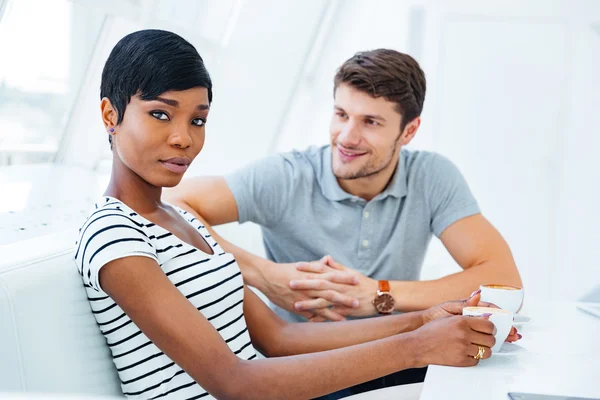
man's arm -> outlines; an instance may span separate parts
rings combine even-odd
[[[423,201],[429,207],[430,217],[430,229],[441,241],[463,271],[439,279],[427,281],[390,281],[391,290],[396,300],[397,311],[409,311],[423,309],[446,300],[463,297],[478,288],[480,284],[493,283],[521,286],[521,280],[508,245],[497,230],[481,215],[476,201],[459,169],[450,160],[438,154],[429,153],[424,155],[422,168],[417,169],[413,179],[421,184],[424,191]],[[291,283],[295,289],[322,289],[339,290],[348,295],[359,298],[360,308],[353,310],[333,309],[340,313],[350,315],[373,315],[376,311],[370,303],[377,291],[377,281],[359,274],[357,287],[348,288],[321,281]],[[303,264],[300,269],[309,273],[314,265]],[[402,260],[397,260],[399,268],[418,268],[414,265],[401,265]]]
[[[394,296],[398,304],[398,310],[406,311],[423,309],[446,300],[464,297],[484,284],[491,283],[522,287],[522,281],[508,244],[491,223],[480,214],[461,219],[448,227],[439,237],[450,254],[463,270],[463,271],[431,281],[394,281],[391,285]]]
[[[498,231],[481,215],[479,208],[466,180],[456,165],[442,155],[431,153],[428,162],[419,177],[422,181],[426,200],[431,212],[431,230],[442,242],[450,254],[463,271],[436,280],[417,282],[396,282],[393,286],[394,293],[398,296],[398,307],[403,310],[421,309],[437,303],[441,299],[464,296],[477,288],[482,284],[493,283],[521,286],[521,280],[509,247]]]
[[[508,245],[500,234],[480,213],[457,221],[444,230],[439,237],[456,262],[462,267],[463,271],[434,280],[426,281],[390,281],[391,292],[396,301],[396,310],[405,312],[425,309],[437,304],[454,299],[466,297],[482,284],[493,283],[522,287],[521,279]],[[299,280],[291,282],[290,286],[296,290],[334,290],[359,299],[360,306],[355,309],[333,307],[334,311],[342,315],[359,316],[375,315],[376,311],[371,302],[377,292],[378,284],[376,280],[365,276],[342,265],[329,258],[327,264],[342,271],[353,272],[358,276],[358,285],[350,287],[335,284],[324,279]],[[321,269],[317,263],[303,263],[297,268],[305,272],[319,273]],[[315,300],[306,300],[296,305],[298,310],[311,310],[315,304]],[[323,320],[319,318],[315,321]]]
[[[223,177],[195,177],[182,181],[177,187],[163,190],[163,199],[190,212],[203,222],[214,238],[225,251],[234,255],[243,275],[244,281],[249,285],[255,287],[267,296],[274,303],[287,310],[295,312],[307,318],[313,317],[314,313],[295,310],[293,305],[298,301],[307,300],[313,298],[328,304],[342,304],[352,309],[356,299],[332,290],[327,291],[303,293],[291,290],[289,282],[295,279],[304,279],[315,278],[314,274],[309,274],[297,271],[294,264],[278,264],[244,250],[222,238],[210,226],[238,221],[238,208],[235,198],[226,181]],[[341,285],[352,285],[356,283],[353,273],[341,272],[331,268],[326,268],[323,279],[328,279]],[[321,308],[317,313],[331,320],[342,320],[345,318],[326,308]]]
[[[238,221],[238,211],[235,199],[224,178],[219,176],[205,176],[199,177],[187,178],[180,182],[176,187],[163,190],[163,200],[200,215],[212,226],[214,226]]]

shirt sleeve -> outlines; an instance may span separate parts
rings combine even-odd
[[[143,229],[143,225],[135,221],[123,211],[109,208],[96,211],[88,220],[81,229],[75,256],[76,263],[85,285],[97,291],[104,293],[99,282],[99,273],[101,268],[111,261],[130,256],[142,256],[151,258],[158,263],[158,259],[155,249]]]
[[[257,161],[231,174],[225,176],[226,181],[236,201],[238,212],[238,222],[242,223],[249,221],[268,227],[272,227],[280,221],[292,197],[292,191],[298,179],[299,170],[296,158],[292,155],[277,154]]]
[[[455,164],[446,158],[437,154],[433,154],[432,159],[427,170],[427,196],[431,213],[431,231],[439,238],[446,228],[447,228],[455,222],[466,217],[477,214],[481,212],[477,203],[465,179]]]

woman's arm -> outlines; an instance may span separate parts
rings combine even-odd
[[[491,348],[493,323],[475,318],[445,318],[427,325],[420,329],[418,340],[413,332],[346,348],[305,355],[248,361],[242,360],[233,354],[217,331],[171,283],[155,261],[145,257],[126,257],[109,262],[100,271],[100,285],[127,314],[140,329],[166,354],[215,397],[231,399],[303,399],[316,397],[407,368],[425,365],[432,362],[454,365],[473,365],[477,362],[471,356],[477,352],[475,341]],[[280,337],[286,325],[273,318],[263,321],[261,316],[255,317],[251,309],[245,307],[256,333],[256,325],[264,322],[275,329],[275,337]],[[267,349],[269,336],[262,333],[259,346]],[[249,294],[250,308],[257,304]]]
[[[244,312],[251,337],[254,344],[264,354],[270,357],[309,353],[340,348],[384,338],[398,334],[412,331],[422,326],[424,322],[422,312],[414,312],[377,318],[331,323],[289,323],[283,320],[278,316],[255,294],[249,288],[245,288],[244,307]]]

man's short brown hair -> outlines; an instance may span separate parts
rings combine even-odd
[[[382,97],[397,104],[396,110],[402,115],[401,128],[402,132],[406,125],[421,114],[426,90],[426,81],[425,76],[418,63],[409,55],[389,49],[377,49],[358,53],[345,62],[338,70],[334,79],[334,97],[337,87],[342,83],[347,84],[376,98]]]

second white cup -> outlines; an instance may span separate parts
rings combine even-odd
[[[512,312],[514,314],[518,313],[523,303],[524,292],[522,288],[513,287],[504,285],[480,285],[481,293],[481,301],[489,302],[494,304],[502,309]]]

